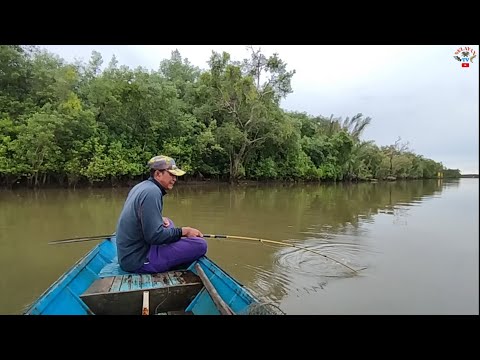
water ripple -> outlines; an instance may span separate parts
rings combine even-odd
[[[354,244],[345,243],[323,242],[297,242],[292,245],[302,246],[302,249],[296,248],[286,250],[279,252],[275,260],[275,264],[281,268],[293,270],[298,273],[308,276],[339,277],[349,277],[356,273],[348,268],[356,269],[360,267],[354,261],[355,257],[361,250],[361,246]]]
[[[269,301],[279,302],[285,293],[301,295],[299,294],[322,291],[327,285],[330,278],[345,278],[362,275],[361,270],[366,268],[365,264],[361,264],[360,258],[368,249],[365,245],[352,243],[331,241],[316,238],[302,241],[297,240],[288,242],[293,247],[279,246],[277,251],[272,254],[273,257],[271,271],[259,266],[243,265],[255,273],[255,291],[259,294],[265,294]],[[272,291],[273,288],[284,290],[282,291]],[[356,272],[348,268],[358,270]]]

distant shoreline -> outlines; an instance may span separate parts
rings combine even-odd
[[[289,186],[301,184],[335,184],[335,181],[300,181],[250,180],[240,180],[232,184],[228,180],[210,179],[199,180],[191,178],[189,179],[183,179],[176,184],[176,186],[188,186],[207,185],[216,186],[220,185],[241,186],[259,186],[277,184],[275,185]],[[79,189],[115,189],[130,188],[147,178],[145,177],[136,179],[124,181],[120,181],[113,184],[107,181],[90,184],[87,182],[78,183],[74,186],[67,186],[66,183],[60,184],[49,184],[36,188],[40,190],[53,189],[68,189],[72,190]],[[381,182],[388,183],[399,181],[439,180],[466,178],[479,178],[479,174],[465,174],[455,177],[423,179],[405,179],[379,180],[373,179],[369,181],[338,181],[337,184],[344,184],[348,185],[358,183],[371,183],[373,184]],[[25,183],[16,183],[10,187],[0,185],[0,190],[36,189],[30,186]]]

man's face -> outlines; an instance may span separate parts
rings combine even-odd
[[[177,181],[177,176],[173,175],[166,170],[157,170],[155,173],[155,180],[156,180],[167,190],[172,190],[176,181]]]

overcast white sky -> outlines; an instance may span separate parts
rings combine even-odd
[[[292,80],[293,91],[281,104],[284,109],[305,112],[311,115],[331,116],[345,118],[360,113],[373,119],[362,135],[363,140],[373,140],[379,146],[393,144],[399,136],[415,153],[442,163],[448,168],[459,169],[465,173],[479,173],[479,46],[471,44],[450,45],[374,45],[257,45],[267,57],[277,52],[281,60],[287,63],[287,70],[297,70]],[[101,52],[105,67],[114,54],[120,64],[133,68],[140,66],[157,71],[161,60],[169,59],[173,50],[178,49],[183,58],[202,69],[208,69],[207,62],[213,50],[219,52],[224,51],[229,52],[233,61],[250,57],[245,45],[48,45],[43,47],[70,62],[79,59],[88,62],[93,50]],[[475,50],[477,56],[467,69],[453,57],[459,47],[469,47]]]

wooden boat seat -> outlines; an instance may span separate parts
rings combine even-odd
[[[154,274],[132,274],[128,273],[106,276],[108,270],[112,274],[119,270],[113,266],[104,268],[104,276],[96,280],[80,297],[93,313],[99,315],[112,315],[117,314],[142,315],[143,291],[149,291],[150,314],[166,313],[172,311],[183,311],[203,287],[201,279],[190,270],[180,270]]]
[[[103,267],[99,273],[99,277],[101,278],[114,276],[121,275],[125,275],[132,274],[121,269],[116,257],[112,263],[108,263]]]

